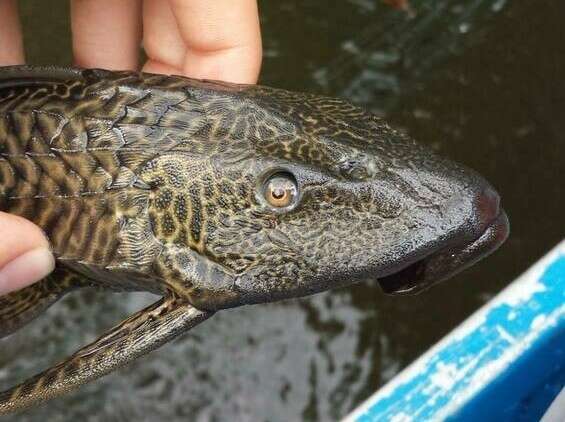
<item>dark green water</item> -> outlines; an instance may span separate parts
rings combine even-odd
[[[384,297],[374,282],[305,299],[222,312],[193,332],[123,370],[69,396],[11,420],[24,421],[126,421],[183,420],[254,421],[337,420],[464,319],[564,237],[565,131],[565,3],[560,1],[492,0],[455,1],[412,0],[418,15],[414,19],[386,7],[378,0],[352,0],[339,2],[278,0],[261,2],[265,50],[263,84],[342,96],[371,108],[431,147],[479,171],[498,188],[512,224],[512,236],[498,253],[450,281],[420,296],[407,298]],[[3,387],[35,372],[66,355],[151,299],[146,296],[87,293],[70,296],[26,329],[3,342],[0,351],[0,382]],[[27,1],[21,1],[30,63],[39,64],[69,64],[70,56],[66,2]]]

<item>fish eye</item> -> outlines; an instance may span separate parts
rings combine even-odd
[[[288,173],[276,173],[268,178],[264,184],[263,195],[268,204],[275,208],[286,208],[295,204],[298,198],[298,186],[293,176]]]

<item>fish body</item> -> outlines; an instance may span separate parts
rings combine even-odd
[[[147,290],[163,296],[163,300],[138,313],[61,364],[0,396],[0,413],[12,411],[55,396],[99,376],[165,342],[222,309],[249,304],[299,297],[376,277],[385,293],[415,293],[451,276],[495,250],[508,236],[508,222],[495,189],[477,173],[432,153],[374,115],[343,100],[252,85],[241,85],[143,73],[19,66],[0,69],[0,210],[26,217],[44,229],[57,260],[55,273],[35,286],[0,299],[0,333],[9,334],[42,311],[63,294],[77,287],[91,286],[121,291]]]

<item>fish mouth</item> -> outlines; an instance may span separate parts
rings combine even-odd
[[[427,289],[433,285],[449,278],[469,267],[489,255],[502,245],[509,235],[509,223],[506,213],[498,207],[498,194],[495,198],[489,193],[492,199],[487,213],[483,213],[483,218],[490,214],[487,221],[481,225],[484,229],[472,240],[453,244],[437,249],[424,257],[416,258],[413,262],[409,262],[402,266],[395,268],[394,272],[379,278],[378,281],[384,293],[394,295],[403,295],[416,294]],[[479,203],[479,210],[482,205],[484,211],[484,199],[483,204]]]

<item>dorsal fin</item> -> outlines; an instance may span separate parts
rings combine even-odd
[[[119,71],[115,72],[102,69],[87,69],[67,67],[48,66],[16,65],[14,66],[0,66],[0,89],[8,87],[32,85],[40,85],[46,83],[77,81],[88,81],[91,77],[100,78],[116,78],[120,76],[137,76],[146,82],[152,78],[162,79],[167,76],[148,73],[139,73],[132,71]],[[174,80],[177,85],[185,85],[206,90],[210,90],[230,92],[235,92],[247,90],[254,85],[239,84],[221,81],[202,79],[195,79],[177,75],[171,75],[169,83]]]
[[[0,67],[0,88],[18,85],[32,85],[41,84],[47,82],[51,82],[75,80],[83,80],[82,69],[74,68],[67,68],[52,66],[39,66],[17,65],[11,66]]]

